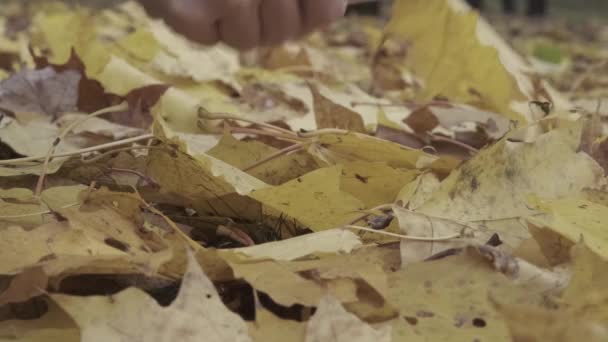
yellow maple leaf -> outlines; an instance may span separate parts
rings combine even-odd
[[[298,178],[276,187],[261,189],[251,192],[249,196],[269,207],[299,221],[300,223],[313,230],[318,231],[341,226],[347,224],[359,216],[358,210],[364,209],[364,205],[361,201],[350,194],[339,189],[341,169],[340,165],[317,170]]]
[[[385,31],[385,43],[390,42],[404,46],[403,57],[388,65],[403,65],[414,73],[421,83],[421,90],[416,96],[421,99],[429,100],[438,95],[447,97],[451,100],[479,106],[502,114],[513,120],[523,120],[530,119],[526,103],[531,99],[540,99],[541,94],[548,100],[546,92],[535,88],[534,81],[529,75],[531,71],[524,60],[511,49],[475,11],[471,11],[459,0],[398,0],[395,4],[392,18]]]

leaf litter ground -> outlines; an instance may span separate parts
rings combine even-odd
[[[457,0],[396,0],[391,21],[351,16],[327,30],[281,46],[240,53],[223,46],[201,47],[183,39],[132,2],[98,13],[53,2],[13,2],[0,9],[0,339],[18,341],[228,340],[249,341],[486,341],[605,341],[608,337],[608,280],[604,271],[608,263],[608,217],[606,115],[601,99],[606,97],[607,27],[600,24],[575,25],[556,19],[544,24],[497,19],[494,26],[517,48],[516,52],[488,23]]]

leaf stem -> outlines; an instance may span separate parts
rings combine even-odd
[[[352,225],[346,225],[340,228],[350,229],[368,232],[394,237],[404,240],[414,241],[429,242],[433,242],[446,241],[455,239],[460,238],[463,234],[456,234],[440,237],[417,237],[388,232],[377,230],[370,228],[360,226]]]

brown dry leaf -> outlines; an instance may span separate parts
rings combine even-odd
[[[314,315],[309,322],[306,331],[306,342],[337,341],[345,342],[348,341],[370,341],[391,342],[391,325],[385,326],[377,329],[362,321],[356,316],[346,311],[338,300],[326,294],[321,300]]]
[[[336,128],[356,132],[365,133],[366,131],[363,120],[359,114],[351,110],[333,102],[320,93],[318,87],[313,84],[308,84],[313,95],[314,108],[316,123],[318,129],[331,128]]]
[[[79,297],[56,294],[50,297],[73,318],[81,329],[82,341],[86,342],[101,341],[121,341],[135,339],[150,341],[173,341],[178,339],[184,341],[251,341],[244,321],[225,307],[213,284],[201,269],[194,257],[190,254],[188,267],[177,298],[170,306],[164,308],[158,305],[155,300],[139,289],[131,288],[110,297],[101,296]]]

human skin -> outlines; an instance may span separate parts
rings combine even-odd
[[[347,5],[347,0],[139,0],[152,16],[163,18],[174,29],[188,38],[206,45],[222,42],[241,50],[246,50],[262,45],[266,46],[279,44],[287,40],[297,38],[313,30],[325,27],[344,15]]]

